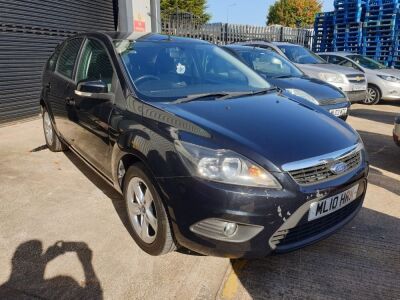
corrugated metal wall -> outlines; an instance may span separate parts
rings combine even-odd
[[[39,112],[39,102],[41,83],[41,75],[45,62],[56,46],[66,38],[78,32],[89,31],[115,31],[117,11],[117,0],[0,0],[0,124],[33,116]]]

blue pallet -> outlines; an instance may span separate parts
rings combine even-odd
[[[334,12],[327,12],[323,13],[317,13],[314,24],[314,39],[312,47],[314,52],[324,52],[333,50],[332,42],[333,38],[333,22]]]
[[[339,14],[334,17],[334,24],[338,24],[351,23],[363,22],[364,20],[363,14],[360,10],[359,12],[351,14],[350,13],[344,14]]]

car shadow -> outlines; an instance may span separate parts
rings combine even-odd
[[[390,299],[394,299],[400,295],[400,233],[398,229],[400,225],[400,219],[364,207],[355,219],[331,237],[314,245],[290,253],[270,256],[264,259],[254,260],[231,260],[233,270],[245,291],[252,299]],[[243,294],[236,298],[242,298]]]
[[[100,190],[111,200],[115,210],[121,222],[129,233],[132,235],[132,230],[129,224],[129,220],[125,208],[125,204],[123,200],[123,196],[119,193],[104,179],[94,171],[84,162],[75,154],[71,151],[63,152],[67,158],[73,163],[76,168]]]
[[[362,118],[360,119],[365,119],[381,123],[390,124],[394,124],[394,121],[395,117],[399,115],[400,113],[393,112],[379,111],[381,110],[362,108],[352,108],[351,111],[350,115],[353,117]],[[399,107],[400,106],[400,102],[395,106]]]
[[[394,142],[392,136],[386,135],[365,131],[359,130],[358,132],[361,136],[366,148],[369,158],[371,166],[391,172],[395,174],[400,175],[400,149]]]
[[[51,246],[44,251],[42,242],[39,240],[30,240],[20,244],[15,251],[11,261],[11,273],[8,280],[4,283],[0,285],[0,299],[103,299],[103,291],[99,280],[97,277],[92,264],[93,253],[86,243],[82,242],[68,242],[60,241]],[[71,277],[65,275],[61,275],[47,279],[45,279],[45,270],[48,263],[67,252],[75,252],[82,266],[84,272],[85,280],[79,283]]]

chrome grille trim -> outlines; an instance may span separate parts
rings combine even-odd
[[[349,82],[354,83],[365,83],[366,79],[365,81],[365,76],[362,74],[349,74],[351,75],[346,75],[346,76],[349,81]],[[357,80],[357,78],[360,78],[360,80]]]
[[[309,185],[338,178],[350,172],[359,166],[362,160],[361,154],[362,144],[356,144],[356,145],[337,151],[316,157],[295,162],[288,163],[283,165],[282,169],[290,174],[291,177],[300,185]],[[334,174],[330,169],[333,163],[346,162],[347,168],[345,172],[338,174]]]

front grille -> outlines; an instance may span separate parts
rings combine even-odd
[[[354,83],[359,84],[365,83],[365,76],[361,74],[352,74],[350,75],[346,75],[346,76],[350,83]]]
[[[286,246],[291,244],[298,243],[304,241],[309,238],[316,236],[328,230],[346,219],[357,209],[361,202],[362,196],[358,198],[344,207],[328,215],[312,221],[307,221],[308,215],[308,211],[299,223],[299,225],[287,230],[277,231],[271,239],[271,243],[277,246],[277,250],[279,251],[279,247]]]
[[[336,104],[343,103],[347,102],[347,99],[345,98],[335,98],[333,99],[320,99],[317,101],[321,104],[319,105],[332,105]]]
[[[301,185],[308,185],[318,183],[318,182],[330,180],[344,175],[358,167],[361,161],[361,151],[359,150],[354,152],[330,162],[325,162],[321,164],[311,167],[290,171],[289,173],[296,182]],[[339,162],[343,162],[347,165],[347,169],[343,173],[337,174],[334,173],[330,170],[331,166]]]

